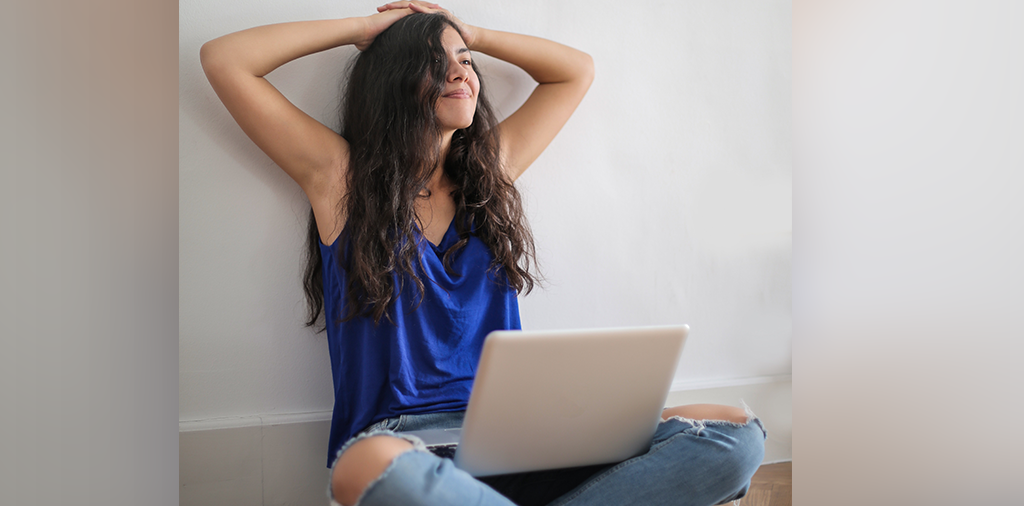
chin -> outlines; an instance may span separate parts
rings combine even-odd
[[[475,114],[475,106],[473,109],[453,110],[446,110],[438,111],[438,122],[446,129],[462,129],[467,128],[472,125]]]
[[[442,126],[446,129],[458,130],[467,128],[472,125],[472,117],[467,119],[463,118],[458,119],[454,119],[446,121],[444,118],[440,118],[440,122]]]

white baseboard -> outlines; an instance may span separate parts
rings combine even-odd
[[[179,421],[179,497],[181,506],[217,504],[223,506],[259,504],[263,506],[294,505],[322,506],[326,503],[327,449],[331,411],[305,413],[275,414]],[[735,405],[745,401],[761,419],[767,429],[765,463],[791,461],[792,455],[791,375],[673,383],[666,406],[696,403],[713,403]]]
[[[179,420],[179,432],[187,432],[260,426],[315,422],[330,421],[332,416],[332,411],[317,411],[319,412],[272,414],[233,417],[226,417],[190,420]]]
[[[718,379],[704,380],[680,380],[673,382],[669,392],[722,388],[773,383],[791,383],[792,379],[791,375],[775,375],[773,376],[763,376],[743,378]]]

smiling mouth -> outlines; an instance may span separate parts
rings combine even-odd
[[[443,97],[446,98],[471,98],[470,93],[465,90],[460,89],[444,94]]]

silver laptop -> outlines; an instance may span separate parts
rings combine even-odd
[[[646,452],[656,430],[689,328],[680,326],[558,331],[496,331],[489,334],[485,341],[462,429],[410,431],[441,456],[454,449],[454,465],[476,476],[483,476],[618,462]]]

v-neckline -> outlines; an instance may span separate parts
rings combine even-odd
[[[421,237],[435,249],[439,249],[443,243],[444,245],[446,239],[454,224],[455,216],[453,216],[437,244],[434,244],[426,235],[422,227],[419,227]]]

